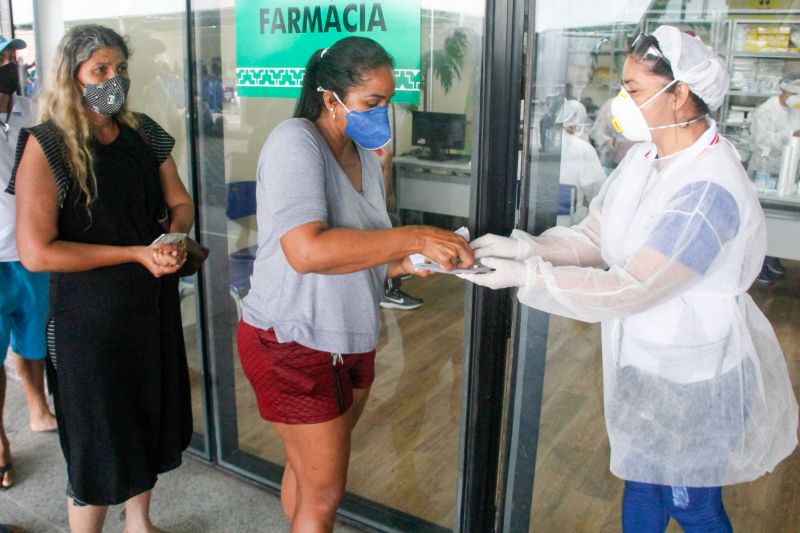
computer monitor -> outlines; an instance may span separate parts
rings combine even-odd
[[[412,111],[412,142],[414,146],[431,148],[431,159],[448,159],[448,150],[463,150],[465,146],[466,116],[462,114],[456,114],[432,112]]]

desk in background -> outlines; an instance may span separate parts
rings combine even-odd
[[[397,205],[399,209],[419,211],[468,218],[470,203],[471,169],[470,163],[455,160],[441,161],[424,160],[408,156],[397,156],[393,161],[396,167],[397,179]],[[767,231],[767,254],[771,256],[800,261],[800,195],[779,196],[775,194],[759,193],[759,199],[765,214]]]
[[[765,215],[767,234],[767,255],[792,260],[800,261],[800,195],[790,195],[780,196],[773,194],[759,192],[758,197]]]
[[[471,166],[469,162],[454,160],[438,161],[421,159],[409,156],[397,156],[393,160],[396,169],[397,195],[397,208],[469,218],[470,202]]]

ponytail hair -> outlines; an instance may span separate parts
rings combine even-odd
[[[377,68],[386,66],[394,68],[394,60],[382,46],[372,39],[354,36],[341,39],[328,49],[317,50],[308,61],[305,71],[301,95],[294,116],[298,118],[305,118],[311,121],[316,121],[323,109],[323,94],[317,90],[318,86],[334,92],[344,101],[350,89],[361,85],[366,77]]]

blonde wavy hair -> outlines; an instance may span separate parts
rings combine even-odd
[[[94,171],[94,158],[89,146],[92,134],[88,111],[83,102],[83,97],[77,78],[79,68],[97,51],[106,47],[116,47],[120,49],[127,60],[129,56],[129,49],[124,38],[110,28],[99,25],[88,24],[72,27],[61,40],[57,49],[48,87],[40,97],[39,108],[39,119],[43,122],[49,121],[61,132],[64,144],[66,159],[73,178],[83,197],[87,208],[96,199],[97,183]],[[134,113],[128,110],[127,99],[121,110],[113,117],[119,122],[127,125],[136,130],[138,126],[138,121]]]

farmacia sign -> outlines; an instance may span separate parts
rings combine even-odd
[[[308,0],[236,0],[237,89],[240,96],[297,98],[300,93],[306,62],[316,50],[328,47],[343,37],[358,35],[377,40],[396,60],[397,93],[393,101],[400,103],[418,103],[420,75],[420,9],[419,0],[359,2]]]

